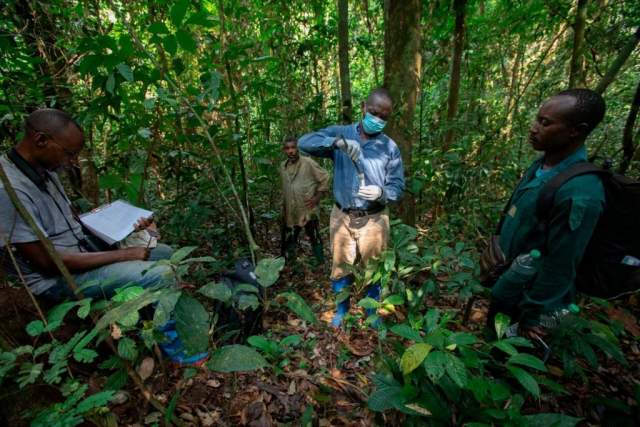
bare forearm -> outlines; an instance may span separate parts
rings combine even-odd
[[[131,260],[131,258],[126,250],[119,250],[99,252],[75,253],[58,252],[65,266],[72,272],[80,272],[96,268],[113,263]]]

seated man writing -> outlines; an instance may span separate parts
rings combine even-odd
[[[152,267],[153,261],[170,257],[172,251],[169,246],[160,244],[152,250],[144,247],[134,247],[104,251],[93,251],[55,171],[61,168],[70,166],[76,160],[84,144],[83,132],[75,121],[66,113],[53,109],[40,109],[30,114],[26,120],[24,137],[10,152],[0,157],[0,164],[15,191],[18,198],[38,227],[50,241],[64,264],[74,276],[79,287],[90,282],[96,282],[81,291],[88,297],[107,298],[114,294],[116,289],[132,283],[145,288],[158,285],[169,285],[173,283],[169,266]],[[16,263],[30,290],[36,295],[58,301],[73,294],[70,288],[33,230],[21,217],[10,199],[6,188],[0,182],[0,249],[3,269],[16,275],[16,268],[7,251],[14,247]],[[151,226],[151,220],[139,220],[137,227],[141,229]]]

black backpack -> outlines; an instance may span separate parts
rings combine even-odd
[[[219,281],[225,284],[230,289],[234,290],[233,304],[226,305],[221,302],[217,303],[215,309],[218,314],[218,333],[222,333],[221,338],[225,341],[231,340],[233,342],[243,342],[250,336],[262,333],[262,320],[264,307],[260,304],[256,309],[250,309],[240,310],[236,308],[240,298],[244,295],[258,295],[261,302],[264,297],[264,288],[260,286],[255,275],[253,263],[247,259],[240,259],[235,261],[233,270],[224,272]],[[245,285],[245,290],[237,291],[236,288],[241,285]],[[253,287],[255,290],[248,289]]]
[[[621,262],[628,256],[640,259],[640,182],[587,162],[573,165],[550,180],[542,189],[536,205],[537,216],[541,224],[547,224],[550,220],[549,216],[552,209],[556,191],[566,182],[576,176],[587,174],[596,174],[601,177],[605,192],[605,205],[603,213],[594,231],[577,271],[576,286],[579,291],[589,295],[604,298],[611,298],[640,288],[640,267]]]

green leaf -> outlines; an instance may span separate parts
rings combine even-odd
[[[94,394],[88,397],[79,403],[75,409],[77,413],[83,414],[93,409],[104,406],[111,400],[115,393],[112,389],[107,391],[102,391]]]
[[[445,353],[441,351],[432,351],[427,357],[424,361],[423,365],[427,374],[429,378],[433,383],[437,383],[440,379],[445,374],[446,370],[447,358]]]
[[[381,306],[380,302],[379,302],[374,299],[370,297],[366,297],[362,299],[357,303],[357,306],[367,309],[376,309],[380,307]]]
[[[186,259],[187,260],[182,261],[182,264],[197,263],[203,262],[202,263],[206,262],[211,263],[216,262],[218,261],[214,258],[210,256],[205,256],[201,257],[198,257]]]
[[[48,325],[45,329],[47,331],[54,331],[58,329],[62,324],[64,318],[69,311],[74,307],[78,305],[78,301],[72,301],[70,302],[65,302],[56,306],[48,313],[47,317],[47,321]]]
[[[209,316],[207,311],[197,299],[183,293],[178,300],[174,312],[174,318],[176,322],[176,329],[178,334],[184,345],[185,349],[188,354],[194,354],[203,352],[207,350],[209,341]]]
[[[86,363],[90,363],[98,356],[97,352],[91,349],[85,349],[87,348],[74,352],[73,355],[74,359],[79,362]]]
[[[118,354],[123,358],[130,361],[134,361],[137,357],[137,351],[135,342],[130,338],[124,337],[119,340],[118,345]]]
[[[169,31],[165,24],[161,22],[155,22],[151,24],[150,24],[148,28],[148,32],[155,34],[167,34],[170,32]]]
[[[449,335],[449,342],[454,344],[461,345],[472,345],[477,342],[477,338],[473,334],[461,332],[457,332]]]
[[[302,338],[298,335],[293,334],[295,335],[290,335],[284,338],[280,341],[280,345],[286,347],[294,347],[300,344],[302,340]]]
[[[181,294],[179,291],[178,291],[162,295],[159,299],[154,313],[153,322],[155,327],[159,327],[165,324],[170,318],[171,312],[173,311],[176,304]]]
[[[400,367],[404,375],[408,374],[414,370],[423,363],[423,362],[433,347],[431,345],[423,343],[416,343],[406,349],[402,356],[400,363]]]
[[[498,339],[501,339],[504,335],[506,331],[510,324],[510,317],[502,313],[498,313],[494,320],[496,333]]]
[[[40,320],[36,320],[31,322],[26,326],[26,331],[28,335],[34,337],[40,335],[45,329],[44,323]]]
[[[239,310],[245,310],[250,308],[254,310],[258,308],[260,304],[258,299],[256,295],[251,295],[243,294],[239,297],[237,305]]]
[[[233,292],[236,294],[243,292],[245,293],[258,294],[260,290],[255,286],[250,284],[244,283],[240,283],[234,287]]]
[[[209,298],[219,300],[225,303],[229,302],[232,296],[232,292],[226,284],[222,283],[215,282],[211,282],[198,290],[198,294],[199,293]]]
[[[278,279],[280,272],[284,266],[285,262],[284,258],[279,257],[277,258],[266,258],[259,261],[256,267],[255,272],[258,281],[261,286],[265,287],[269,287],[276,283]]]
[[[197,46],[196,42],[190,33],[180,28],[176,33],[176,37],[179,45],[184,50],[192,53],[197,50]]]
[[[90,311],[92,298],[86,298],[81,301],[80,302],[80,306],[77,312],[77,316],[81,319],[85,319],[88,315]]]
[[[540,397],[540,390],[537,381],[527,372],[519,367],[507,365],[506,367],[521,385],[531,394],[536,397]]]
[[[162,39],[162,44],[165,50],[172,56],[176,54],[177,50],[178,47],[176,37],[171,34],[166,36]]]
[[[121,63],[116,66],[116,67],[118,71],[126,80],[130,82],[134,80],[134,77],[133,72],[127,64]]]
[[[419,332],[413,329],[407,324],[403,323],[404,324],[398,324],[391,327],[391,332],[403,338],[418,342],[422,342],[422,338]]]
[[[228,345],[218,349],[212,354],[210,359],[206,365],[211,370],[221,372],[227,372],[250,371],[268,366],[267,361],[253,348],[242,345]]]
[[[518,350],[511,344],[505,340],[501,340],[493,343],[494,347],[495,347],[501,350],[509,355],[514,355],[518,353]]]
[[[294,292],[286,292],[279,295],[280,296],[286,298],[287,302],[286,304],[288,308],[296,314],[302,319],[309,323],[316,324],[317,320],[316,315],[303,298],[298,294]]]
[[[368,400],[368,406],[372,411],[381,412],[389,409],[401,407],[403,405],[407,402],[407,398],[403,392],[403,387],[396,380],[391,377],[387,377],[381,374],[376,374],[373,379],[375,386],[375,391],[370,396]]]
[[[177,264],[182,261],[192,252],[198,247],[195,246],[186,246],[188,247],[183,247],[179,249],[174,252],[170,259],[170,263]]]
[[[140,297],[144,293],[144,289],[140,286],[128,286],[130,287],[116,289],[116,294],[111,299],[116,302],[121,302],[121,303],[134,300]]]
[[[447,361],[445,367],[446,371],[449,376],[460,388],[464,388],[466,386],[468,379],[467,371],[465,366],[463,362],[457,357],[451,353],[445,353]]]
[[[41,374],[43,369],[43,363],[34,364],[26,362],[22,364],[20,368],[19,375],[20,375],[17,380],[20,388],[24,388],[27,384],[33,384],[36,380]]]
[[[252,346],[263,351],[264,352],[269,354],[273,351],[275,343],[261,335],[254,335],[256,336],[251,336],[247,339],[247,343]]]
[[[526,427],[575,427],[583,418],[577,418],[562,414],[556,413],[538,413],[540,414],[526,415],[523,417],[526,422]]]
[[[383,304],[400,305],[404,304],[404,299],[401,295],[397,294],[393,294],[384,299],[385,300],[381,303]]]
[[[189,0],[179,0],[174,3],[170,10],[171,21],[175,27],[179,27],[181,24],[186,14],[189,4]]]
[[[116,81],[113,73],[110,73],[106,81],[105,86],[106,91],[112,94],[114,93]]]
[[[526,366],[546,373],[547,369],[543,361],[536,357],[532,355],[524,353],[519,353],[521,354],[516,354],[511,356],[507,362],[507,363],[512,364],[516,364]]]

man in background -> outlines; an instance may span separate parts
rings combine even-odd
[[[319,203],[322,197],[328,193],[329,183],[329,174],[312,159],[308,157],[301,157],[297,147],[297,139],[293,137],[286,137],[283,143],[283,151],[287,157],[280,167],[280,174],[282,179],[283,197],[283,240],[281,244],[281,254],[289,261],[295,260],[300,232],[303,228],[311,243],[313,254],[318,264],[324,263],[323,246],[319,231]]]

